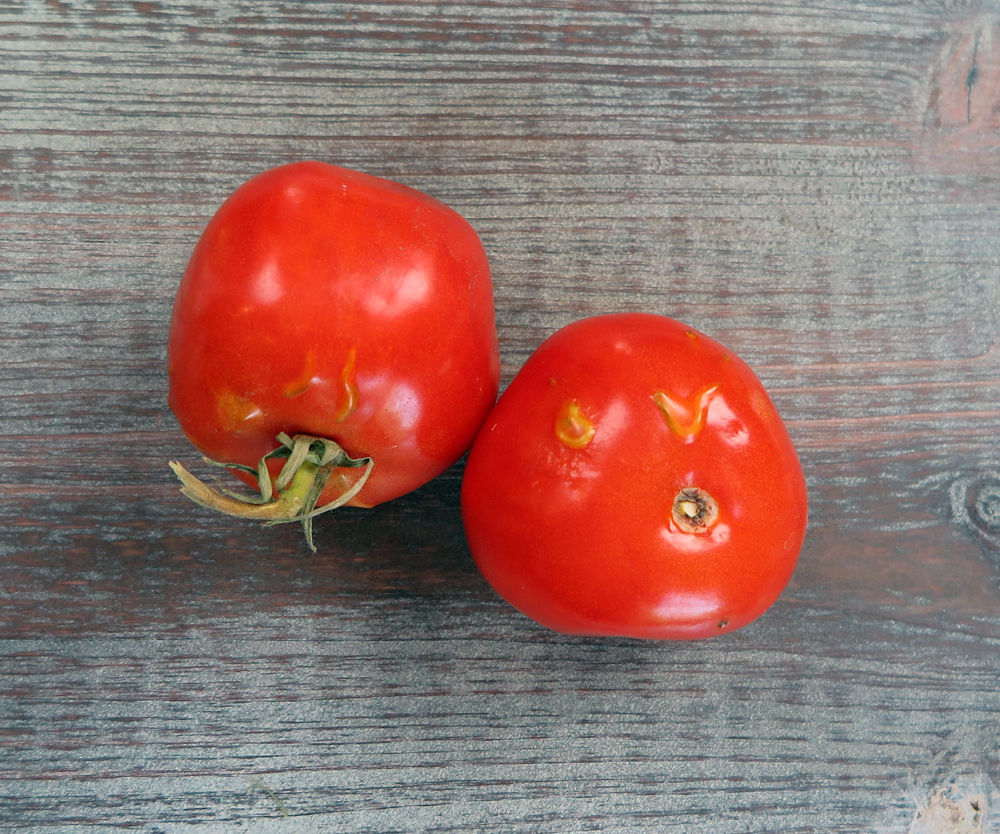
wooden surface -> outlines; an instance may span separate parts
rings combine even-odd
[[[0,831],[44,834],[123,830],[174,832],[891,832],[946,834],[1000,830],[1000,450],[1000,7],[989,0],[812,0],[394,3],[0,0]],[[544,336],[583,314],[639,309],[671,314],[723,341],[754,365],[787,420],[811,487],[811,526],[798,571],[777,606],[750,628],[713,641],[685,644],[566,638],[542,630],[501,603],[477,573],[464,543],[458,507],[461,465],[411,496],[372,511],[348,510],[316,522],[320,553],[309,557],[295,528],[263,530],[190,507],[176,489],[167,459],[197,460],[165,404],[165,345],[173,292],[200,229],[232,188],[264,168],[305,157],[322,159],[402,181],[453,205],[480,231],[493,265],[505,383]]]

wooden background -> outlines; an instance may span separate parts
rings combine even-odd
[[[7,832],[503,832],[890,832],[946,834],[1000,830],[1000,352],[1000,5],[976,0],[572,0],[433,2],[0,0],[0,830]],[[727,344],[755,366],[787,420],[811,487],[811,526],[798,571],[776,607],[745,631],[695,644],[565,638],[542,630],[501,603],[478,574],[465,547],[458,506],[461,465],[413,495],[371,511],[348,510],[316,522],[320,553],[308,557],[296,528],[263,530],[192,508],[178,492],[166,460],[197,461],[165,403],[165,345],[173,292],[200,229],[232,188],[267,167],[302,158],[322,159],[398,180],[434,195],[463,213],[482,235],[493,265],[505,383],[545,335],[587,313],[642,309],[676,316]]]

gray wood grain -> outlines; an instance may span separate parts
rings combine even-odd
[[[504,2],[0,2],[0,828],[10,832],[421,832],[1000,832],[1000,661],[1000,351],[1000,7],[976,1]],[[506,383],[540,340],[566,322],[596,312],[644,309],[678,317],[726,343],[754,365],[787,420],[810,482],[811,530],[793,583],[769,614],[743,631],[697,645],[575,639],[544,632],[499,602],[471,564],[457,511],[461,464],[418,492],[372,511],[348,510],[317,522],[318,555],[307,558],[296,529],[260,529],[187,506],[165,463],[195,457],[165,404],[164,354],[173,291],[202,226],[232,188],[267,166],[314,157],[395,179],[430,193],[461,211],[482,235],[492,262]]]

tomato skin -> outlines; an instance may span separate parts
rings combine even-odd
[[[489,265],[478,235],[461,216],[435,199],[400,184],[310,160],[273,168],[244,183],[221,206],[198,241],[179,286],[172,316],[168,349],[169,403],[186,435],[203,454],[217,461],[255,467],[259,459],[277,446],[277,433],[316,435],[336,440],[352,458],[370,456],[375,462],[370,479],[351,503],[369,507],[405,494],[437,476],[464,454],[497,396],[500,366]],[[320,503],[344,488],[333,477]]]
[[[544,341],[511,382],[484,423],[469,454],[462,485],[462,513],[469,546],[478,567],[499,595],[532,619],[555,631],[571,634],[664,639],[702,639],[740,628],[761,615],[779,596],[794,570],[807,526],[807,486],[791,439],[761,383],[745,363],[714,340],[672,319],[652,314],[630,313],[590,317],[568,325]],[[707,493],[717,505],[717,516],[701,515],[693,530],[685,514],[700,506],[684,498]]]

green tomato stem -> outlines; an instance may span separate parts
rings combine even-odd
[[[257,479],[260,496],[245,497],[221,488],[213,488],[192,474],[180,462],[171,461],[170,466],[181,482],[181,492],[197,504],[231,516],[259,521],[266,525],[294,522],[302,524],[308,546],[315,553],[312,531],[312,519],[318,515],[345,505],[361,491],[375,465],[371,457],[353,459],[333,440],[306,435],[297,435],[293,438],[281,432],[277,439],[281,445],[260,459],[256,470],[237,464],[220,463],[206,459],[208,463],[253,474]],[[347,490],[331,502],[316,506],[331,473],[338,468],[361,468],[365,471]],[[273,483],[266,462],[273,458],[286,458],[285,463]]]

